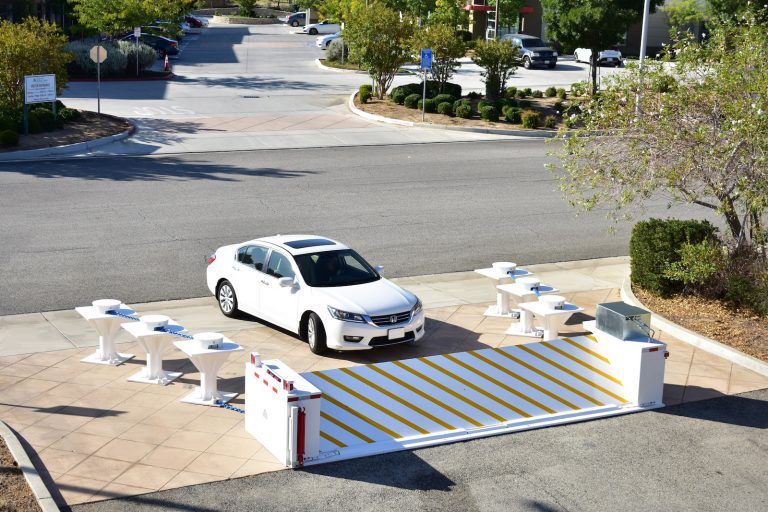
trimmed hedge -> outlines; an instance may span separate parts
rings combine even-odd
[[[521,124],[521,118],[522,108],[509,106],[504,108],[502,111],[506,120],[513,124]]]
[[[453,116],[453,103],[449,102],[445,102],[439,103],[437,107],[437,112],[444,115]]]
[[[556,128],[557,120],[555,116],[547,116],[544,121],[544,127],[549,129],[553,129]]]
[[[406,84],[393,88],[390,92],[390,96],[391,100],[396,91],[403,91],[406,95],[417,94],[421,97],[423,94],[423,82]],[[442,94],[448,95],[454,98],[460,98],[462,95],[462,89],[460,85],[448,82],[444,84],[444,90]],[[427,80],[426,97],[429,98],[435,98],[439,94],[438,89],[438,85],[437,81]]]
[[[9,147],[18,145],[19,139],[19,135],[17,131],[10,129],[7,129],[0,131],[0,146],[5,147]]]
[[[359,98],[361,103],[364,104],[368,103],[372,96],[371,92],[367,90],[359,92]]]
[[[406,96],[407,96],[405,92],[401,90],[395,90],[397,91],[393,91],[390,95],[391,100],[396,103],[401,105],[404,103]]]
[[[638,222],[633,228],[629,246],[631,262],[631,283],[655,295],[667,297],[683,290],[684,284],[665,277],[664,272],[672,263],[679,262],[681,258],[679,251],[683,243],[698,244],[704,241],[716,239],[717,228],[707,221],[652,218],[646,221]]]
[[[359,93],[361,96],[366,92],[370,94],[374,93],[373,92],[373,86],[370,84],[364,84],[359,86]]]
[[[419,94],[409,94],[404,100],[404,107],[415,109],[423,97]]]
[[[424,101],[420,98],[417,103],[417,108],[427,113],[435,113],[437,110],[437,104],[434,99],[428,98]]]
[[[487,105],[479,109],[480,115],[482,119],[488,121],[495,122],[499,120],[499,115],[498,111],[495,106],[491,105]]]
[[[521,122],[523,127],[531,129],[535,129],[539,127],[541,123],[541,114],[538,112],[530,110],[527,110],[521,113]]]
[[[515,98],[517,94],[517,88],[515,87],[507,87],[505,91],[505,96],[508,98]]]
[[[453,96],[449,94],[438,94],[433,98],[438,105],[444,102],[449,102],[452,104],[456,101],[456,97]]]
[[[16,131],[18,127],[15,120],[9,117],[4,116],[0,116],[0,131],[12,130]]]
[[[557,89],[554,87],[548,87],[545,91],[545,95],[548,97],[555,97],[557,94]]]
[[[454,111],[457,117],[466,119],[471,117],[472,113],[472,109],[470,105],[466,104],[460,104]]]

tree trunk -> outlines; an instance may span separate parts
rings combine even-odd
[[[599,50],[592,49],[591,52],[590,65],[592,88],[592,95],[596,94],[598,89],[597,86],[597,67],[599,52]]]

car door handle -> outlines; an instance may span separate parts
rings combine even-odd
[[[261,280],[261,283],[268,286],[269,284],[269,282],[265,280]]]
[[[233,265],[232,270],[237,271],[241,270],[238,267],[234,266]]]

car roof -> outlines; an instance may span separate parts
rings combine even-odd
[[[276,246],[293,255],[339,250],[349,249],[349,247],[335,240],[317,235],[301,234],[293,235],[277,235],[255,239],[244,243],[246,244],[255,243],[263,243]]]

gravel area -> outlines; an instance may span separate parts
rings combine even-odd
[[[635,287],[633,291],[637,298],[651,310],[680,325],[764,361],[768,362],[768,319],[744,311],[736,310],[724,302],[708,300],[692,296],[679,296],[666,299],[654,296],[647,292]]]
[[[15,460],[11,454],[3,440],[0,437],[0,512],[33,512],[41,511],[35,498]]]

